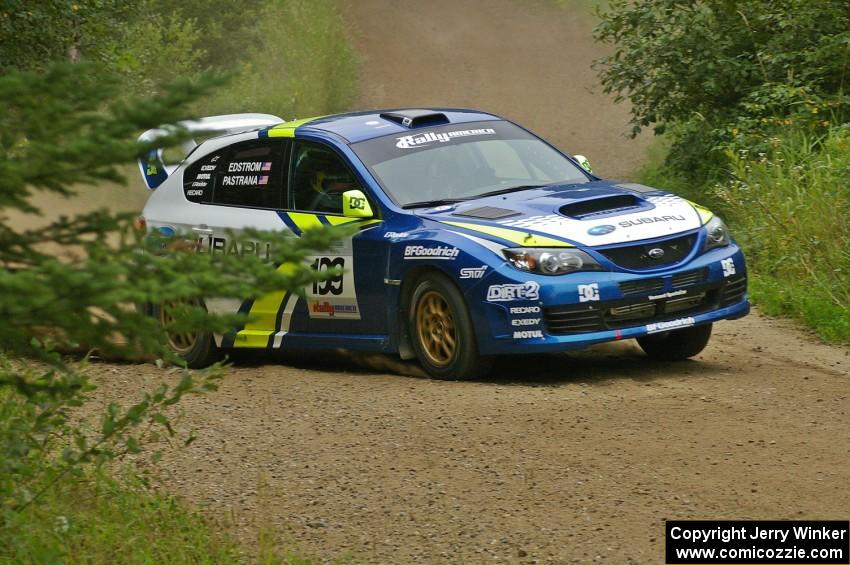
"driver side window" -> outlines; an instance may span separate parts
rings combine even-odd
[[[293,210],[332,214],[343,214],[342,194],[348,190],[361,189],[355,175],[338,155],[329,148],[317,143],[296,140],[293,149],[291,165],[290,206]]]

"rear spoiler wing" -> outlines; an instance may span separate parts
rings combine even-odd
[[[138,141],[149,145],[159,139],[186,131],[192,134],[200,134],[207,135],[212,134],[223,135],[243,132],[273,126],[283,122],[281,118],[269,114],[247,113],[207,117],[179,122],[174,125],[168,125],[146,131],[138,137]],[[169,165],[164,162],[162,148],[155,147],[150,150],[138,160],[141,175],[147,187],[151,190],[156,189],[176,169],[177,165]],[[184,157],[197,147],[198,143],[193,139],[188,139],[180,145]]]

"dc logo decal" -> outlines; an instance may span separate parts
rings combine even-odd
[[[580,285],[577,286],[579,298],[579,302],[599,301],[600,297],[598,283],[590,283],[592,284]]]
[[[351,197],[350,200],[350,208],[356,210],[361,210],[365,209],[366,202],[365,198],[357,197]]]
[[[720,262],[722,269],[724,277],[728,277],[736,274],[736,270],[733,258],[727,258]]]

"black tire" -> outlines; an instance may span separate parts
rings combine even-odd
[[[650,358],[665,361],[674,361],[683,360],[694,356],[702,352],[709,342],[712,331],[712,323],[699,326],[652,335],[637,338],[638,343],[643,350]]]
[[[417,280],[406,308],[408,329],[414,351],[425,371],[434,378],[448,380],[463,380],[478,377],[488,373],[492,365],[492,360],[479,354],[472,322],[462,295],[449,279],[439,273],[427,273]],[[435,316],[428,314],[428,307],[439,305],[445,313],[438,322],[434,322]],[[449,346],[450,338],[454,340],[454,346]]]
[[[167,344],[172,351],[184,360],[188,368],[199,369],[210,366],[220,358],[220,351],[216,345],[213,334],[206,333],[172,335],[167,333]],[[167,306],[157,305],[151,305],[150,309],[151,315],[164,324],[167,317]]]

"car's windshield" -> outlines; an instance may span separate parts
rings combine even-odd
[[[406,135],[392,135],[353,144],[352,148],[371,171],[391,198],[401,206],[414,207],[420,204],[434,204],[475,198],[484,195],[558,183],[581,183],[589,180],[587,175],[565,157],[537,138],[513,124],[502,121],[485,121],[435,127],[414,131]]]

